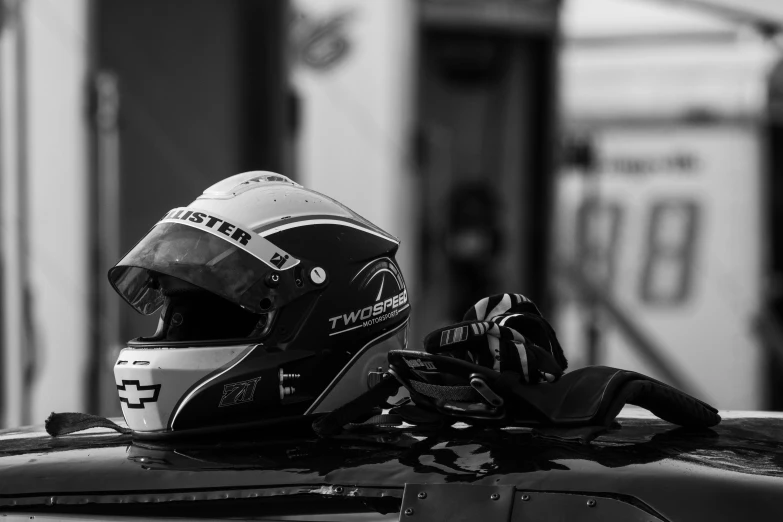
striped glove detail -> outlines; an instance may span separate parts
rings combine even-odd
[[[567,367],[567,362],[554,331],[533,302],[521,294],[498,294],[481,299],[467,311],[462,322],[430,333],[424,340],[424,347],[427,352],[452,356],[502,372],[515,372],[520,374],[525,383],[552,382],[559,378]]]

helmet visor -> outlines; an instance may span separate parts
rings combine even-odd
[[[171,276],[195,285],[255,313],[266,313],[285,304],[303,292],[299,289],[285,284],[283,271],[296,265],[299,261],[278,248],[274,244],[234,223],[209,213],[180,208],[169,212],[109,273],[110,282],[118,293],[139,312],[146,315],[153,313],[163,305],[164,297],[158,278],[160,274]],[[277,284],[267,285],[264,280],[275,271],[280,275]]]

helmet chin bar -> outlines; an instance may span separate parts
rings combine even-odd
[[[121,351],[114,367],[114,374],[123,413],[128,426],[135,431],[158,431],[168,429],[171,417],[178,403],[193,385],[207,378],[215,369],[228,364],[244,355],[252,349],[245,345],[230,346],[187,348],[180,348],[175,350],[126,348]]]
[[[387,370],[386,355],[390,349],[405,349],[407,321],[367,344],[351,358],[331,383],[313,383],[313,378],[303,379],[303,375],[314,375],[323,360],[316,357],[314,352],[302,350],[280,350],[262,345],[213,346],[172,349],[127,348],[122,351],[114,368],[115,378],[126,422],[133,431],[150,435],[221,426],[229,426],[260,422],[267,418],[273,419],[293,414],[317,413],[330,410],[372,387],[374,372]]]
[[[227,425],[258,420],[268,412],[283,406],[312,400],[312,396],[297,393],[300,388],[301,375],[287,369],[291,364],[312,357],[312,353],[299,350],[270,352],[261,345],[216,346],[174,349],[176,350],[127,348],[122,350],[114,369],[116,383],[125,419],[129,427],[136,432],[163,432],[213,424]]]

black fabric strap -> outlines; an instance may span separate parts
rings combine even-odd
[[[55,437],[69,434],[93,428],[109,428],[123,434],[132,433],[131,429],[122,427],[110,420],[103,417],[88,414],[71,412],[61,413],[53,413],[45,420],[45,429],[50,435]]]
[[[435,385],[421,381],[411,380],[410,385],[414,391],[431,398],[445,400],[449,400],[467,402],[484,402],[475,389],[470,386],[451,386]]]
[[[499,379],[496,383],[508,404],[517,400],[520,405],[532,406],[536,411],[544,415],[543,423],[552,426],[611,426],[625,404],[633,404],[647,409],[662,419],[688,428],[706,428],[718,424],[721,419],[715,408],[666,384],[636,372],[601,366],[593,366],[579,369],[565,375],[555,383],[532,386],[526,386],[510,380]],[[512,415],[519,423],[527,420],[529,413],[512,409]]]

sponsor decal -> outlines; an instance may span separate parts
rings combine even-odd
[[[117,386],[119,396],[121,402],[126,404],[128,408],[138,409],[145,408],[145,403],[153,403],[157,402],[161,387],[161,384],[145,385],[140,385],[140,380],[122,380],[122,384]]]
[[[430,370],[437,370],[437,369],[434,363],[430,361],[421,361],[421,359],[409,359],[405,358],[404,360],[410,368],[424,368]]]
[[[270,261],[271,263],[272,264],[278,268],[281,268],[289,258],[289,255],[280,255],[282,254],[276,252],[272,257]]]
[[[453,329],[444,331],[441,334],[440,345],[441,347],[458,342],[466,340],[468,335],[468,330],[467,326],[457,328]]]
[[[182,207],[170,210],[158,223],[174,223],[183,224],[204,231],[221,238],[229,243],[246,251],[272,268],[279,270],[284,270],[297,265],[299,260],[282,251],[268,240],[244,228],[240,225],[217,215],[213,212],[207,212]]]
[[[223,394],[218,407],[225,407],[243,403],[252,402],[257,383],[262,378],[258,377],[253,379],[248,380],[224,385]]]
[[[336,335],[356,329],[372,326],[386,321],[408,308],[408,298],[404,282],[398,268],[387,258],[369,264],[362,268],[352,280],[356,285],[356,291],[367,296],[369,301],[374,303],[360,308],[354,309],[336,316],[329,318],[331,335]]]

